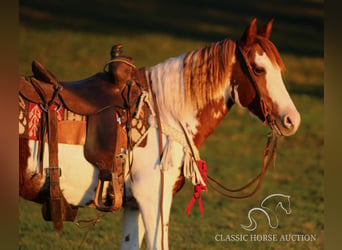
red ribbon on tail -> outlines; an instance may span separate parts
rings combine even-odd
[[[193,196],[187,207],[185,211],[186,211],[187,215],[189,216],[190,211],[194,204],[197,198],[199,202],[199,209],[202,215],[204,214],[201,196],[201,192],[207,190],[206,182],[207,172],[207,167],[206,162],[201,160],[197,160],[197,166],[199,167],[201,176],[204,181],[205,185],[204,185],[201,183],[195,185],[194,190]]]

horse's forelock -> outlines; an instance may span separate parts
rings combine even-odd
[[[273,43],[268,39],[265,38],[261,36],[256,36],[256,38],[255,38],[257,43],[263,50],[266,54],[272,63],[273,65],[277,65],[281,70],[281,71],[285,71],[285,66],[281,57],[277,49]]]

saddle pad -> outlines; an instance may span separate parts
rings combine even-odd
[[[68,110],[63,107],[57,107],[57,105],[52,105],[52,108],[58,109],[57,115],[58,127],[58,143],[72,144],[79,145],[84,145],[85,141],[86,133],[86,116],[82,116],[74,113]],[[34,140],[39,140],[41,119],[42,114],[43,110],[37,103],[30,102],[23,98],[19,94],[19,137]]]

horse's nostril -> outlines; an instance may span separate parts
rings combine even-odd
[[[292,135],[296,132],[299,126],[301,121],[300,114],[295,110],[291,110],[287,112],[283,115],[280,124],[278,124],[280,129],[282,129],[282,131],[283,135],[287,136]]]
[[[294,124],[290,116],[288,115],[287,114],[284,118],[283,122],[284,122],[285,127],[289,129],[295,126],[294,125]]]

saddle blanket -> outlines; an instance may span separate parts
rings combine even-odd
[[[53,105],[51,108],[57,108],[58,132],[58,143],[72,144],[77,145],[84,145],[86,138],[86,130],[87,116],[74,113],[62,106]],[[23,98],[19,94],[19,137],[34,140],[39,140],[41,121],[41,117],[43,110],[40,105],[29,101]],[[133,119],[130,126],[131,132],[131,137],[133,144],[143,148],[146,144],[147,140],[146,136],[142,141],[142,137],[146,132],[149,126],[148,119],[151,113],[147,105],[143,104],[139,114],[139,116]]]
[[[51,108],[57,109],[58,131],[58,142],[61,143],[81,145],[84,145],[86,136],[86,116],[76,114],[68,110],[63,107],[59,107],[53,104]],[[34,140],[39,140],[40,133],[42,112],[45,112],[39,104],[33,103],[26,100],[19,96],[19,136],[23,138]]]

